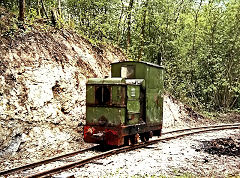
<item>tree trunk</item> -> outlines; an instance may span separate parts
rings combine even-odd
[[[46,14],[46,16],[48,20],[48,16],[44,5],[43,0],[41,0],[42,9],[43,9],[45,16]]]
[[[199,16],[199,12],[201,8],[203,0],[200,0],[199,4],[199,8],[197,10],[195,14],[194,25],[193,39],[192,44],[192,54],[194,57],[196,52],[195,49],[196,51],[195,46],[196,39],[197,33],[196,35],[197,31],[198,21]]]
[[[57,11],[58,9],[58,15],[61,16],[61,0],[58,0],[58,6]]]
[[[143,47],[144,47],[145,35],[145,33],[146,19],[148,4],[148,0],[147,0],[144,6],[142,7],[144,8],[143,15],[143,22],[141,28],[141,39],[140,37],[141,41],[140,44],[138,57],[138,61],[140,61],[142,57]]]
[[[134,0],[130,0],[128,8],[127,17],[127,21],[128,19],[127,23],[128,27],[127,25],[127,51],[128,51],[130,46],[131,40],[131,13],[133,6]]]
[[[25,9],[25,0],[19,0],[19,21],[25,22],[24,21]]]
[[[192,45],[191,60],[191,83],[193,83],[193,77],[194,73],[193,71],[194,67],[193,64],[194,64],[193,60],[195,60],[196,56],[196,45],[197,31],[199,14],[203,1],[204,0],[200,0],[198,9],[196,10],[194,20],[194,29],[193,36]]]
[[[57,21],[56,13],[55,9],[52,9],[51,12],[51,21],[54,27],[56,27]]]
[[[37,0],[37,6],[38,16],[41,16],[41,11],[40,0]]]
[[[178,20],[181,12],[182,8],[185,8],[182,6],[184,2],[184,0],[182,0],[179,5],[178,7],[180,8],[177,8],[178,12],[177,13],[177,15],[174,21],[175,21],[176,24]],[[175,14],[176,12],[174,12],[174,16],[175,18]]]
[[[124,5],[122,0],[121,1],[122,5],[121,14],[120,15],[118,24],[117,29],[117,36],[116,36],[117,38],[116,42],[117,40],[117,44],[119,44],[120,38],[120,31],[121,33],[120,27],[121,23],[124,10]]]

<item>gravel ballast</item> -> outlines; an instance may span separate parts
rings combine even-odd
[[[154,176],[167,176],[167,177],[183,175],[188,175],[200,177],[225,177],[233,175],[240,175],[240,156],[233,156],[210,154],[203,150],[203,141],[210,141],[219,138],[226,138],[230,137],[233,139],[240,139],[239,130],[227,130],[223,131],[219,131],[200,134],[158,143],[158,144],[151,145],[145,148],[132,151],[125,153],[118,154],[102,160],[98,160],[94,163],[88,164],[81,168],[76,168],[66,173],[79,177],[130,177],[135,176],[140,177],[145,176],[149,177]]]

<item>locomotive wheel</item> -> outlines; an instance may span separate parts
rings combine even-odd
[[[150,131],[149,134],[149,138],[152,138],[153,136],[153,131]]]
[[[141,141],[144,142],[148,141],[150,136],[150,132],[144,132],[146,133],[141,133],[140,136]]]
[[[136,145],[139,141],[139,134],[138,133],[134,135],[134,142]]]
[[[161,136],[161,130],[156,130],[152,133],[157,136]]]
[[[146,141],[145,138],[144,133],[141,133],[140,136],[141,142],[145,142]]]
[[[148,141],[149,141],[150,135],[150,133],[149,132],[145,132],[144,134],[145,136],[145,140]]]
[[[134,134],[136,135],[131,135],[130,138],[131,145],[137,144],[139,141],[139,134]]]
[[[130,136],[130,141],[131,145],[134,145],[135,143],[135,136],[133,135],[134,136]]]
[[[130,137],[129,136],[125,136],[124,139],[124,145],[128,146],[131,145]]]
[[[139,140],[139,134],[135,134],[135,135],[126,136],[124,139],[124,145],[128,145],[126,146],[137,144]]]

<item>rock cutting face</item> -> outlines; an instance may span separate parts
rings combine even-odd
[[[8,35],[7,31],[9,28],[0,29],[5,35],[0,36],[0,137],[0,162],[2,163],[1,159],[8,160],[11,158],[17,159],[17,155],[27,155],[18,160],[31,157],[38,159],[43,159],[61,152],[66,151],[68,146],[60,147],[65,143],[69,143],[73,145],[79,145],[83,144],[81,127],[78,127],[79,123],[84,123],[85,109],[85,84],[88,77],[98,77],[102,78],[110,73],[110,63],[118,61],[126,60],[125,55],[118,49],[112,46],[97,46],[91,43],[75,32],[68,30],[62,30],[50,29],[41,30],[41,24],[34,23],[28,31],[24,31],[15,29],[14,34]],[[7,11],[3,11],[0,6],[1,15],[0,20],[7,27],[17,26],[9,23],[16,23],[11,18]],[[45,152],[52,155],[43,155],[47,147],[50,151]],[[6,165],[8,161],[3,161],[3,168],[7,168]],[[43,156],[36,156],[38,154]],[[26,157],[31,154],[32,156]]]

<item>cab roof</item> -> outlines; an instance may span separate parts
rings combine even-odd
[[[106,79],[100,78],[89,78],[87,82],[87,84],[126,84],[126,82],[124,78],[104,78]]]
[[[127,63],[125,64],[130,63],[138,63],[143,64],[154,67],[159,68],[163,68],[161,69],[165,68],[161,65],[158,65],[153,63],[142,61],[122,61],[118,62],[111,63],[111,65],[116,64],[124,63],[122,64]]]

